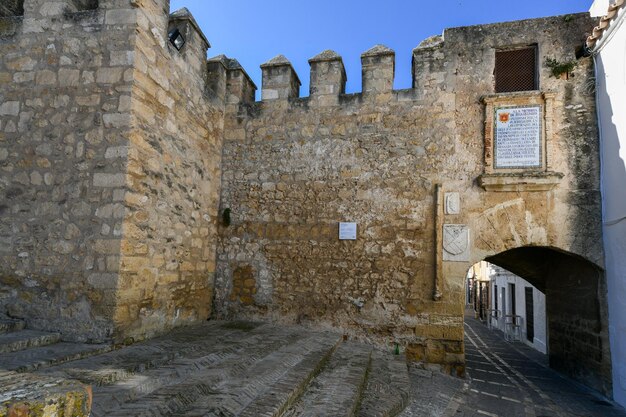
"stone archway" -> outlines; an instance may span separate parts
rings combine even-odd
[[[526,246],[507,250],[485,258],[486,261],[506,269],[523,278],[546,295],[547,324],[548,332],[548,354],[551,367],[583,383],[608,395],[611,393],[611,364],[608,334],[608,321],[605,278],[603,270],[595,264],[580,256],[555,248],[544,246]]]

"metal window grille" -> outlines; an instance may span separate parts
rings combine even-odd
[[[536,47],[529,47],[529,48],[501,51],[496,51],[495,80],[495,89],[496,93],[537,90],[536,61]]]

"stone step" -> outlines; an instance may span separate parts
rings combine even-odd
[[[190,417],[205,415],[254,416],[277,415],[299,396],[309,382],[325,364],[341,340],[341,336],[334,334],[314,334],[309,337],[274,352],[253,366],[249,368],[241,375],[243,382],[235,379],[226,379],[221,383],[212,387],[212,392],[196,401],[190,409],[181,416]]]
[[[191,404],[185,398],[191,392],[202,392],[207,390],[205,382],[196,380],[195,374],[207,369],[214,368],[218,374],[222,368],[234,368],[248,361],[258,360],[256,352],[246,350],[247,358],[240,357],[244,352],[238,350],[232,351],[227,349],[226,351],[210,353],[204,357],[194,359],[178,358],[160,366],[142,372],[131,374],[113,384],[95,388],[94,393],[96,400],[94,406],[94,417],[114,415],[135,415],[128,411],[134,409],[140,402],[145,410],[170,408],[169,403],[185,405]],[[261,345],[258,349],[264,349]]]
[[[263,334],[262,326],[256,325],[254,329],[243,330],[239,329],[225,329],[221,326],[232,325],[232,323],[212,322],[197,326],[187,327],[173,331],[168,335],[132,345],[97,356],[68,363],[46,369],[41,372],[63,378],[71,378],[96,386],[105,386],[129,379],[136,375],[165,365],[184,356],[190,358],[200,358],[210,352],[223,352],[228,349],[251,338],[254,344],[259,334]]]
[[[29,372],[54,366],[69,362],[74,361],[101,354],[111,351],[113,346],[104,344],[95,345],[87,344],[80,344],[60,342],[52,345],[43,346],[7,353],[0,354],[0,363],[4,370],[20,372]]]
[[[240,343],[230,349],[220,349],[200,358],[193,359],[181,358],[165,366],[145,372],[110,386],[94,389],[93,417],[188,416],[211,415],[236,416],[249,404],[291,370],[305,363],[320,363],[340,339],[340,335],[324,333],[278,332],[274,328],[272,333],[260,338],[253,338],[254,343]]]
[[[356,415],[359,417],[394,417],[401,413],[408,405],[410,390],[410,382],[405,357],[385,352],[375,351],[372,355],[372,361],[367,383],[363,392],[361,404],[359,410]]]
[[[320,358],[313,356],[308,357],[295,367],[293,367],[263,393],[256,398],[241,412],[240,417],[279,416],[298,399],[310,382],[320,371],[326,364],[328,360],[334,351],[334,348],[327,351],[325,355]]]
[[[246,330],[223,328],[233,323],[214,322],[173,331],[168,335],[94,357],[69,363],[44,370],[44,373],[64,378],[71,378],[100,387],[117,384],[124,385],[123,391],[128,391],[132,395],[132,380],[136,378],[142,381],[149,381],[149,374],[151,370],[170,366],[173,361],[184,360],[192,362],[192,366],[205,366],[224,357],[236,356],[247,346],[253,347],[261,343],[265,333],[263,326],[256,325]],[[281,333],[281,337],[287,340],[294,337],[287,331]],[[137,387],[145,393],[145,387]],[[183,370],[179,366],[178,371]]]
[[[95,386],[104,386],[128,379],[141,372],[168,364],[173,360],[180,357],[180,353],[166,350],[153,346],[132,346],[91,357],[85,358],[44,369],[39,372],[47,375],[74,379]]]
[[[16,332],[8,333],[0,335],[0,353],[9,353],[41,346],[45,346],[59,342],[61,334],[36,331],[32,330],[21,330]]]
[[[91,391],[89,387],[74,381],[38,376],[30,374],[21,374],[10,372],[0,371],[0,416],[62,416],[85,417],[90,416],[91,396]]]
[[[4,334],[12,332],[16,332],[25,329],[25,323],[23,320],[4,318],[0,319],[0,334]]]
[[[373,347],[355,342],[348,342],[340,345],[317,377],[312,380],[301,397],[288,409],[282,415],[286,417],[315,417],[319,416],[334,417],[353,417],[358,410],[362,391],[365,385],[370,365]]]

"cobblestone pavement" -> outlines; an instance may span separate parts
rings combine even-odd
[[[511,344],[504,340],[501,332],[488,330],[480,321],[468,316],[465,320],[466,357],[468,378],[465,382],[441,375],[429,375],[416,370],[411,370],[412,396],[418,395],[430,402],[420,409],[413,400],[403,416],[486,417],[626,417],[626,411],[595,392],[562,376],[548,367],[546,357],[520,343]],[[415,393],[415,384],[421,385],[422,391],[429,380],[434,384],[431,392]],[[442,404],[449,398],[447,405]]]

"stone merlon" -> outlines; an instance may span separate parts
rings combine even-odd
[[[395,52],[389,48],[383,45],[376,45],[361,55],[362,67],[362,73],[363,93],[380,93],[392,91],[395,73]]]
[[[278,55],[260,66],[263,72],[262,81],[262,100],[290,99],[299,97],[299,91],[301,84],[300,80],[289,60],[284,55]]]
[[[311,67],[310,90],[311,97],[320,96],[337,96],[345,93],[345,87],[347,79],[344,63],[341,56],[332,50],[327,50],[308,60]]]
[[[241,65],[236,59],[229,58],[225,55],[220,55],[207,60],[207,66],[209,73],[209,87],[220,99],[223,93],[227,104],[251,103],[255,101],[255,94],[257,87],[251,78]],[[220,77],[221,72],[225,72],[225,78]],[[225,80],[225,85],[221,85]]]

